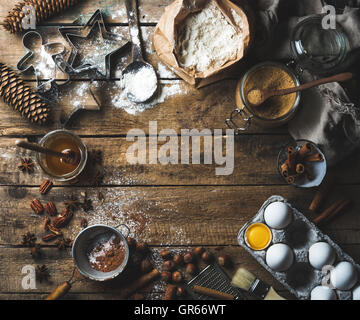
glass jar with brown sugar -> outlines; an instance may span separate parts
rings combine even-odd
[[[283,125],[290,120],[294,116],[299,104],[300,98],[300,92],[282,96],[275,96],[270,98],[260,105],[256,106],[252,106],[249,102],[249,98],[248,94],[256,92],[256,89],[262,89],[279,90],[299,86],[300,82],[295,74],[291,69],[280,63],[272,62],[264,62],[266,63],[257,64],[244,74],[237,84],[236,93],[236,99],[237,109],[232,113],[231,118],[227,120],[227,124],[234,126],[239,130],[247,130],[253,122],[264,127],[274,127]],[[244,123],[243,128],[237,124],[236,114],[240,116]]]

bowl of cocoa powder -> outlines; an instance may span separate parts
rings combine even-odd
[[[73,243],[72,254],[79,272],[83,275],[92,280],[100,281],[104,281],[112,279],[116,277],[123,272],[127,264],[129,256],[129,250],[126,239],[129,233],[129,228],[125,225],[120,225],[114,228],[114,227],[99,224],[97,225],[90,226],[80,232]],[[127,229],[127,233],[126,237],[118,228],[121,226]]]

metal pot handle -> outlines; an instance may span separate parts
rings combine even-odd
[[[127,231],[126,237],[124,234],[124,238],[127,238],[129,236],[130,232],[131,232],[129,227],[127,225],[123,224],[120,224],[115,227],[117,229],[121,226],[126,228],[128,232]]]
[[[251,122],[252,116],[248,115],[246,111],[244,109],[240,109],[236,108],[238,109],[233,110],[231,114],[230,113],[230,118],[225,120],[226,125],[230,128],[228,129],[232,129],[236,130],[236,134],[239,134],[239,132],[248,130],[251,125]],[[237,124],[234,119],[235,117],[236,116],[240,116],[242,121],[246,124],[242,127]]]

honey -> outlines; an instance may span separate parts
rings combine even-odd
[[[78,155],[73,163],[66,161],[62,158],[57,157],[50,155],[46,155],[45,161],[50,172],[54,175],[58,176],[62,176],[70,173],[74,171],[78,166],[80,162],[80,154],[81,152],[77,141],[70,136],[59,136],[52,140],[47,146],[50,149],[58,152],[65,153],[71,152]]]
[[[257,223],[250,225],[247,229],[245,234],[246,242],[251,249],[258,251],[263,250],[268,247],[271,241],[272,237],[270,229],[265,225],[261,223]]]
[[[51,176],[58,181],[69,181],[74,179],[79,176],[86,166],[88,156],[86,147],[81,140],[81,139],[69,131],[65,130],[55,130],[45,135],[39,142],[40,145],[57,153],[62,153],[66,155],[64,158],[51,154],[37,153],[37,159],[38,163],[45,173]],[[71,156],[69,159],[69,153]]]

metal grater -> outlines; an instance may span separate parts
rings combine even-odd
[[[235,300],[246,300],[245,295],[241,291],[241,290],[232,286],[230,280],[223,270],[219,266],[217,263],[209,265],[205,268],[194,278],[188,282],[187,286],[189,294],[196,300],[217,300],[213,298],[205,295],[200,295],[194,292],[192,289],[194,285],[198,285],[233,295],[235,298]]]

